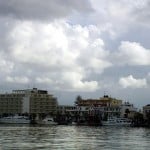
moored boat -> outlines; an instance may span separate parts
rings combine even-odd
[[[107,120],[108,121],[102,121],[102,125],[105,126],[131,126],[131,121],[129,119],[125,118],[109,117]]]
[[[57,125],[58,123],[54,121],[55,120],[51,117],[46,117],[45,119],[41,120],[37,120],[37,124],[44,125]]]
[[[0,123],[13,124],[29,124],[30,122],[30,121],[29,117],[25,116],[21,116],[15,115],[16,116],[12,116],[4,117],[0,118]]]

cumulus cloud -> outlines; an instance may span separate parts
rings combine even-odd
[[[7,82],[18,84],[25,84],[29,83],[29,79],[28,78],[24,76],[25,77],[21,76],[23,77],[19,77],[15,76],[16,77],[7,76],[6,79]]]
[[[101,28],[104,32],[105,35],[103,36],[109,36],[106,38],[116,39],[121,36],[125,33],[129,31],[128,30],[133,28],[134,29],[143,26],[149,28],[149,0],[117,0],[119,1],[111,0],[107,1],[107,2],[104,0],[98,1],[100,0],[90,0],[93,8],[94,8],[95,12],[95,13],[92,14],[90,19],[88,19],[94,23],[94,24],[98,24],[99,28]]]
[[[70,71],[66,72],[68,71],[60,72],[62,71],[58,72],[59,74],[60,75],[56,74],[56,77],[54,77],[51,75],[48,77],[36,77],[36,84],[39,85],[37,84],[42,84],[52,88],[53,90],[68,91],[80,91],[89,92],[96,91],[99,87],[99,85],[97,81],[92,81],[92,80],[90,81],[84,80],[84,75],[86,75],[76,71]]]
[[[84,91],[94,91],[98,89],[99,87],[98,82],[96,81],[84,81],[83,78],[84,80],[83,74],[76,72],[65,72],[62,74],[62,78],[61,76],[62,80],[60,81],[64,81],[64,87],[66,83],[67,85],[68,83],[68,88],[69,86],[70,90],[74,89],[73,90],[79,89],[77,90]]]
[[[147,86],[147,82],[146,79],[137,79],[132,76],[133,75],[128,75],[130,76],[120,78],[119,83],[123,88],[142,88]]]
[[[2,73],[2,74],[6,74],[11,72],[12,71],[14,66],[13,62],[5,60],[4,59],[0,57],[0,69]]]
[[[119,49],[120,50],[113,54],[113,55],[119,63],[117,64],[124,65],[140,66],[142,65],[150,65],[150,50],[145,48],[141,45],[140,44],[140,43],[126,41],[122,41],[124,42],[121,42],[121,44],[119,48]]]
[[[23,1],[17,0],[0,0],[0,68],[1,72],[0,76],[1,80],[0,86],[4,89],[8,89],[16,87],[20,88],[34,85],[40,88],[46,88],[52,90],[59,90],[72,91],[94,91],[98,96],[101,88],[118,92],[113,93],[119,93],[117,87],[116,83],[121,75],[119,82],[122,87],[124,87],[123,91],[129,91],[127,87],[135,88],[146,87],[148,88],[149,81],[149,76],[139,79],[137,79],[131,75],[126,77],[126,74],[133,74],[136,76],[145,76],[149,70],[150,60],[149,62],[150,55],[149,42],[144,38],[149,39],[149,0],[117,0],[119,1],[111,0],[107,1],[103,0],[83,0],[79,1],[63,0],[45,0],[41,1],[37,0],[27,0]]]
[[[139,0],[138,0],[136,4],[136,6],[140,9],[136,9],[134,12],[134,15],[137,21],[139,21],[140,24],[145,25],[148,27],[148,25],[150,22],[149,21],[150,15],[149,11],[150,7],[150,1],[148,0],[143,0],[145,1]]]
[[[80,12],[80,13],[84,12],[88,13],[88,12],[92,11],[92,9],[89,1],[85,0],[79,1],[61,0],[27,0],[23,1],[17,0],[4,0],[6,1],[0,0],[0,15],[2,16],[6,16],[15,18],[19,19],[40,20],[45,20],[43,19],[49,20],[57,18],[65,17],[69,15],[74,11]]]
[[[40,84],[51,84],[52,82],[52,80],[51,79],[46,77],[47,78],[41,77],[36,77],[35,81]]]
[[[7,41],[7,51],[4,46],[1,51],[5,57],[5,63],[12,62],[13,66],[8,75],[11,76],[15,74],[17,76],[23,75],[30,79],[34,82],[40,84],[49,84],[49,86],[53,85],[53,87],[58,89],[79,90],[83,90],[94,91],[99,87],[98,82],[92,79],[88,79],[88,75],[95,73],[101,74],[104,70],[104,69],[109,68],[112,64],[109,60],[105,59],[109,56],[109,51],[105,50],[105,46],[104,42],[100,37],[100,32],[96,32],[99,30],[96,26],[91,26],[91,25],[83,27],[80,25],[70,25],[63,21],[56,21],[49,23],[43,23],[27,21],[16,21],[15,24],[7,35],[6,37]],[[7,82],[13,82],[18,80],[14,78],[8,78]],[[6,64],[2,63],[3,67]]]

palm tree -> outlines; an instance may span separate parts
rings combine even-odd
[[[78,105],[79,101],[83,100],[82,99],[82,98],[79,94],[76,98],[75,104]]]

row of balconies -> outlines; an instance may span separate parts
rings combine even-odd
[[[17,102],[19,101],[15,102],[0,102],[0,104],[1,106],[6,105],[21,105],[23,103],[21,102]]]
[[[19,98],[19,99],[25,96],[26,95],[18,94],[20,95],[15,95],[9,94],[11,95],[7,94],[9,95],[0,95],[0,99],[14,99]]]
[[[11,101],[9,102],[14,101],[21,101],[23,99],[21,98],[17,98],[19,97],[15,98],[0,98],[0,102]]]
[[[42,94],[31,94],[31,98],[53,98],[53,96],[52,95]]]
[[[0,103],[7,103],[7,102],[11,103],[15,103],[20,102],[18,103],[22,102],[23,99],[21,98],[7,98],[3,99],[0,99]],[[57,101],[50,99],[33,99],[35,100],[31,99],[29,100],[32,102],[51,102],[56,103]]]
[[[55,102],[56,104],[57,101],[52,99],[44,98],[39,98],[35,99],[30,99],[31,102]]]
[[[0,113],[15,113],[13,112],[17,113],[21,113],[21,109],[7,109],[9,110],[4,109],[0,109]]]
[[[30,103],[30,106],[58,106],[54,103],[50,103],[44,102],[46,103],[40,102],[42,103]]]
[[[43,113],[56,112],[57,110],[53,108],[51,109],[44,109],[46,108],[42,109],[41,108],[39,109],[33,109],[33,108],[29,110],[29,113]],[[22,109],[0,109],[0,114],[5,113],[22,113]]]
[[[22,108],[22,105],[0,105],[0,109],[9,108]]]
[[[13,99],[11,100],[16,99],[21,99],[26,96],[24,95],[26,94],[9,94],[5,95],[0,95],[0,100]],[[33,95],[32,96],[31,94],[30,99],[51,99],[49,100],[57,99],[51,96],[51,95],[37,94],[38,95],[35,94]]]

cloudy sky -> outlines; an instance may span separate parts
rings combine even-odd
[[[97,98],[102,97],[104,93],[125,101],[129,101],[139,107],[150,103],[150,25],[150,0],[78,0],[80,1],[72,0],[0,0],[0,80],[0,92],[10,91],[14,89],[24,89],[36,87],[41,89],[45,89],[52,93],[57,97],[60,104],[72,104],[78,94],[85,98]]]

